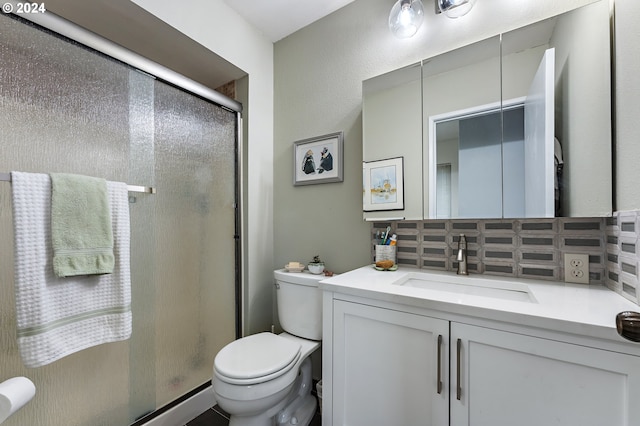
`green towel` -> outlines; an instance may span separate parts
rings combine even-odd
[[[51,173],[51,228],[53,252],[53,265],[55,274],[59,277],[112,273],[114,268],[113,239],[112,226],[107,194],[106,181],[103,179],[78,175],[59,173]]]

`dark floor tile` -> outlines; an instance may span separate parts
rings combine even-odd
[[[213,410],[214,409],[210,409],[205,412],[187,424],[187,426],[228,426],[229,422],[227,418]]]
[[[218,405],[215,405],[212,409],[216,412],[220,414],[224,417],[228,419],[230,418],[230,415]]]
[[[228,414],[223,410],[217,406],[215,406],[199,416],[187,424],[187,426],[228,426],[229,422],[228,418]],[[321,417],[319,413],[316,413],[310,422],[309,426],[322,426]]]
[[[309,425],[310,426],[321,426],[322,424],[321,417],[319,413],[316,413],[312,419]]]

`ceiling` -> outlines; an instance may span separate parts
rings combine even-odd
[[[247,21],[257,28],[268,38],[273,42],[277,41],[347,5],[355,0],[228,0],[224,0],[227,5],[233,9]]]
[[[47,10],[132,51],[179,73],[212,89],[245,76],[245,72],[164,22],[129,0],[47,0],[46,4]],[[355,0],[222,0],[273,42],[277,41]]]

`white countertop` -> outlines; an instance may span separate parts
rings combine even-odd
[[[379,271],[370,265],[320,281],[319,286],[322,290],[439,311],[458,315],[462,315],[584,336],[604,339],[636,346],[640,353],[640,344],[630,342],[619,336],[616,330],[615,319],[618,313],[624,311],[640,311],[640,307],[604,286],[575,284],[551,281],[509,278],[485,275],[458,276],[454,273],[400,267],[395,271]],[[394,285],[413,277],[436,281],[498,287],[525,286],[532,297],[531,301],[506,300],[492,297]]]

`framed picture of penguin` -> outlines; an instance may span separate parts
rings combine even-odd
[[[294,170],[293,179],[294,186],[325,183],[343,182],[343,131],[320,136],[306,139],[294,142],[293,151]]]

